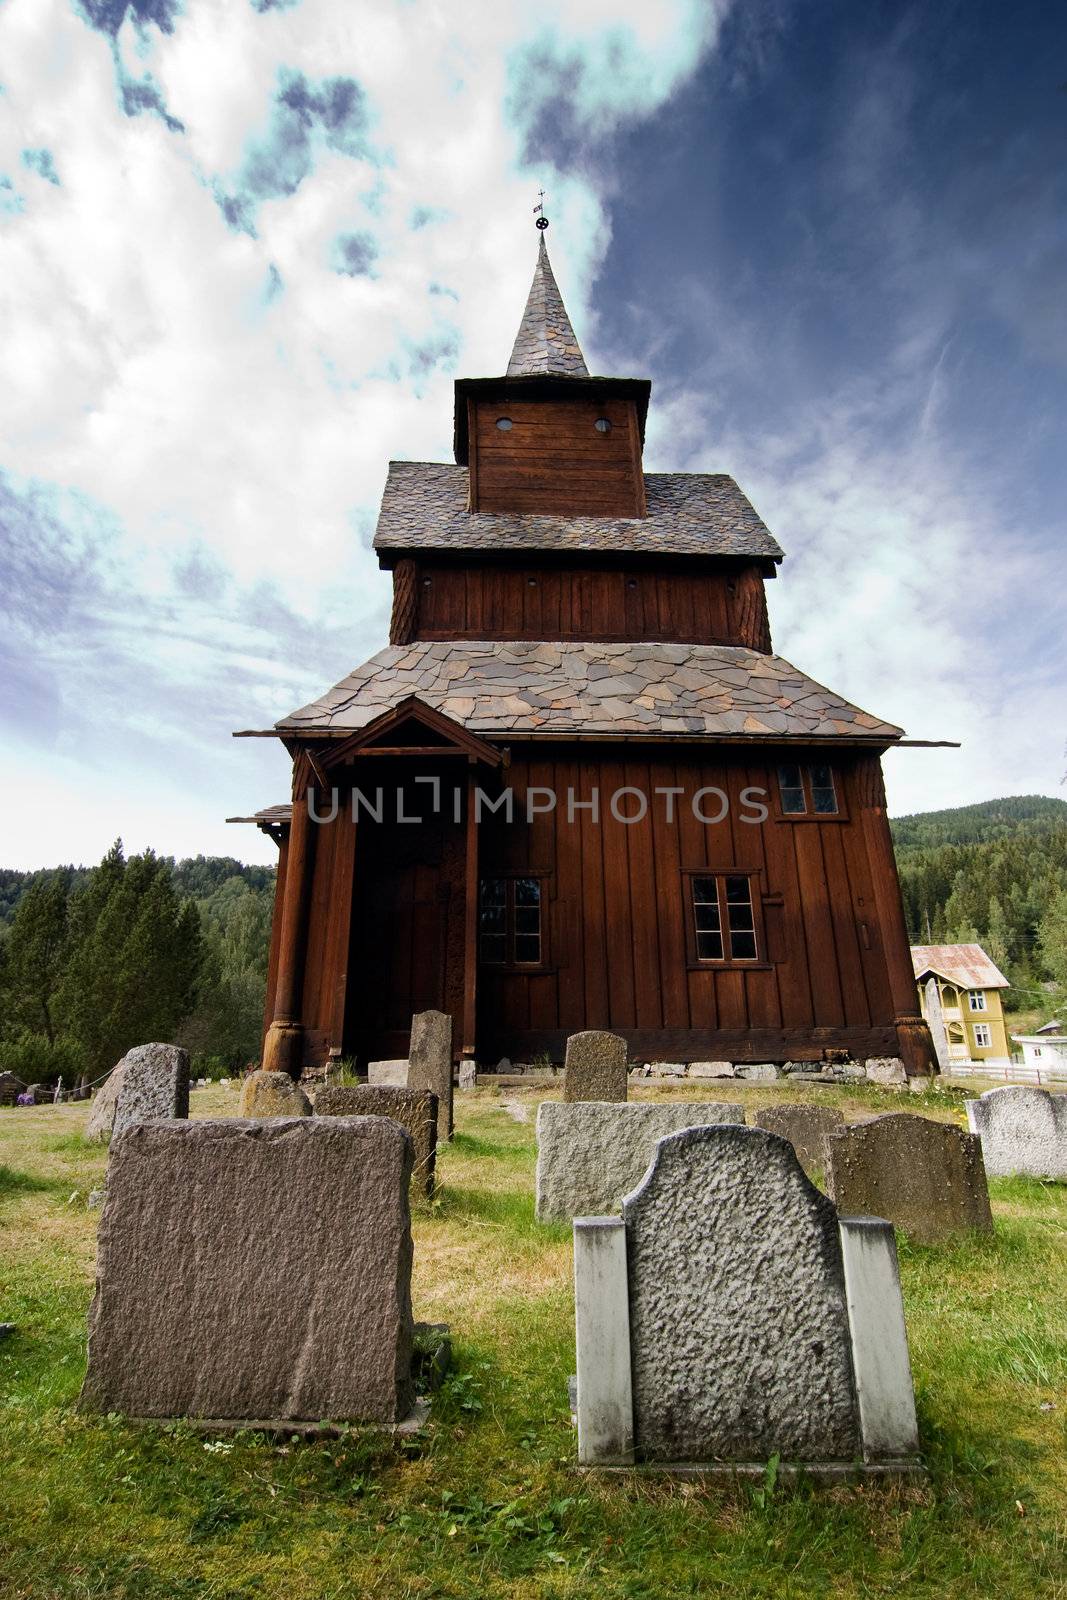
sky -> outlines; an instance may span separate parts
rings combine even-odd
[[[733,473],[788,556],[769,592],[774,648],[810,675],[919,738],[961,740],[961,750],[895,750],[884,764],[894,814],[1059,788],[1067,763],[1064,554],[1067,495],[1067,13],[1052,5],[828,0],[464,0],[0,0],[0,731],[4,762],[2,866],[97,861],[117,835],[128,848],[273,860],[270,841],[223,818],[288,798],[288,758],[276,740],[232,740],[233,729],[263,728],[320,693],[387,642],[390,583],[369,548],[389,458],[451,459],[453,379],[504,372],[537,255],[532,206],[545,188],[552,262],[591,372],[652,377],[647,468]]]

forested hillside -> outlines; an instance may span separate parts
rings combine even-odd
[[[31,873],[0,871],[0,1064],[29,1082],[97,1078],[133,1044],[152,1038],[175,1039],[193,1050],[198,1071],[231,1071],[253,1058],[259,1049],[275,874],[271,867],[247,866],[233,858],[201,856],[176,862],[147,852],[127,859],[118,842],[97,868],[63,867]]]
[[[892,827],[911,939],[917,943],[980,942],[1014,984],[1009,1003],[1040,1004],[1040,985],[1051,980],[1067,986],[1067,802],[1038,795],[991,800],[982,804],[894,819]]]

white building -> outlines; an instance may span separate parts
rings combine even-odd
[[[1015,1075],[1039,1082],[1067,1081],[1067,1031],[1059,1021],[1054,1020],[1037,1029],[1034,1034],[1026,1036],[1012,1035],[1012,1041],[1022,1047],[1023,1061],[1021,1067],[1016,1066]]]

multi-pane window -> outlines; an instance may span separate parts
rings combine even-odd
[[[754,961],[758,953],[751,883],[748,875],[693,875],[691,879],[692,909],[696,956],[699,961]]]
[[[781,764],[778,769],[779,792],[782,812],[788,815],[837,815],[839,810],[832,768],[826,764],[815,763],[811,764]]]
[[[980,991],[969,991],[968,995],[970,1012],[974,1013],[981,1013],[987,1011],[987,1006],[985,992]]]
[[[479,954],[482,962],[499,965],[539,965],[542,960],[542,885],[540,879],[525,877],[481,879],[479,900]]]
[[[973,1025],[974,1043],[976,1048],[987,1049],[991,1047],[991,1029],[989,1024],[979,1023]]]

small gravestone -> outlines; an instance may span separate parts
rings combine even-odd
[[[753,1117],[754,1125],[777,1134],[791,1143],[804,1170],[809,1177],[816,1171],[823,1171],[826,1163],[825,1148],[825,1136],[845,1126],[842,1112],[829,1107],[800,1104],[777,1105],[758,1108]]]
[[[368,1065],[368,1081],[369,1085],[400,1087],[407,1087],[409,1064],[406,1058],[402,1059],[371,1062]]]
[[[476,1087],[477,1071],[476,1061],[466,1060],[460,1063],[458,1071],[458,1086],[460,1090],[467,1091],[472,1090]]]
[[[90,1114],[85,1127],[84,1136],[88,1141],[105,1143],[111,1136],[126,1068],[125,1059],[113,1068],[92,1100]]]
[[[907,1085],[907,1075],[901,1058],[869,1058],[863,1063],[868,1080],[885,1086],[902,1087]]]
[[[892,1227],[880,1218],[843,1218],[806,1178],[788,1141],[763,1130],[727,1125],[690,1128],[662,1139],[641,1186],[625,1199],[622,1217],[580,1217],[574,1221],[578,1454],[585,1465],[760,1473],[767,1460],[831,1475],[854,1471],[914,1471],[919,1439]]]
[[[244,1079],[236,1114],[243,1118],[254,1118],[306,1116],[311,1114],[311,1103],[297,1082],[286,1072],[257,1069]]]
[[[934,1242],[968,1231],[991,1233],[993,1226],[980,1140],[953,1125],[905,1113],[892,1113],[852,1125],[827,1136],[827,1189],[841,1213],[885,1217],[920,1243]]]
[[[627,1098],[628,1068],[626,1041],[611,1032],[589,1030],[572,1035],[567,1038],[564,1077],[564,1101],[625,1102]]]
[[[438,1104],[436,1096],[428,1091],[382,1086],[359,1085],[355,1086],[323,1086],[317,1091],[314,1108],[315,1116],[374,1116],[390,1118],[406,1130],[412,1141],[414,1155],[413,1184],[429,1197],[433,1194],[436,1153]]]
[[[1008,1086],[988,1091],[977,1099],[966,1102],[969,1127],[974,1134],[980,1136],[986,1172],[996,1176],[1022,1175],[1050,1179],[1067,1179],[1067,1095],[1054,1095],[1043,1089],[1023,1086]]]
[[[741,1105],[712,1102],[614,1103],[542,1101],[537,1119],[536,1217],[543,1222],[568,1220],[575,1216],[619,1210],[625,1195],[639,1184],[653,1158],[659,1139],[688,1127],[729,1122],[744,1124],[744,1113]]]
[[[0,1075],[0,1106],[14,1106],[19,1094],[24,1090],[25,1084],[10,1071],[2,1071]]]
[[[137,1122],[189,1117],[189,1057],[186,1050],[169,1044],[151,1043],[131,1048],[121,1063],[124,1069],[112,1130],[113,1139]]]
[[[413,1015],[411,1027],[407,1087],[436,1094],[438,1103],[438,1132],[443,1137],[450,1140],[453,1130],[453,1095],[452,1018],[450,1014],[434,1011],[427,1011]]]
[[[411,1140],[394,1122],[381,1118],[314,1117],[287,1119],[201,1119],[137,1124],[113,1143],[98,1245],[96,1290],[89,1318],[89,1362],[80,1402],[84,1408],[139,1417],[184,1417],[269,1424],[329,1419],[392,1424],[408,1416],[413,1402],[410,1284],[412,1254],[408,1194],[412,1162]]]

